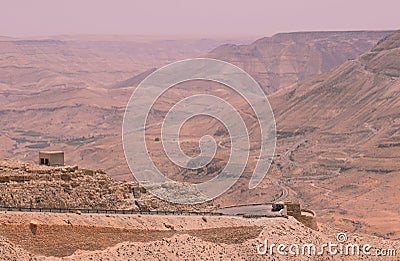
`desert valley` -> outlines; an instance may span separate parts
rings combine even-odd
[[[370,244],[377,248],[400,249],[400,48],[400,31],[323,31],[282,33],[260,39],[238,38],[182,38],[178,39],[100,35],[70,35],[36,38],[0,38],[0,194],[0,238],[0,255],[6,259],[49,260],[63,258],[70,260],[206,259],[235,260],[290,260],[290,257],[257,255],[257,247],[267,236],[271,241],[289,244],[309,242],[322,243],[334,241],[338,232],[347,232],[349,242]],[[195,57],[204,57],[227,61],[243,69],[253,77],[267,95],[275,116],[277,145],[271,167],[262,182],[254,189],[247,188],[260,148],[260,130],[251,107],[241,96],[228,87],[218,83],[197,80],[180,83],[167,91],[154,104],[146,126],[146,145],[156,166],[173,180],[197,183],[216,177],[228,162],[231,149],[229,134],[223,124],[209,116],[197,116],[185,122],[180,132],[182,150],[190,156],[199,154],[198,140],[205,135],[213,135],[218,145],[218,150],[213,160],[203,168],[191,170],[176,166],[167,158],[160,141],[162,121],[169,109],[180,100],[195,94],[205,93],[222,98],[237,108],[247,127],[251,144],[250,160],[238,182],[222,195],[211,201],[196,205],[171,204],[153,196],[135,180],[126,163],[122,142],[122,125],[125,109],[131,95],[140,82],[157,69],[172,62]],[[220,215],[222,209],[230,206],[274,203],[295,202],[314,213],[319,226],[313,227],[295,216],[263,217]],[[12,211],[5,208],[130,210],[144,213],[45,213]],[[38,166],[38,152],[43,150],[65,151],[66,167]],[[369,260],[368,256],[360,255],[345,260]],[[326,260],[331,257],[323,255],[314,260]],[[309,260],[308,256],[299,256],[298,260]],[[194,212],[199,214],[185,215],[181,212]]]

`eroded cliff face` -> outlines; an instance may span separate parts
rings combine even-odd
[[[371,32],[366,31],[362,32],[311,32],[283,33],[260,39],[249,45],[223,45],[211,51],[207,56],[227,61],[239,66],[245,70],[257,80],[266,93],[271,93],[281,88],[324,72],[326,72],[350,59],[353,59],[372,48],[378,41],[392,32]]]

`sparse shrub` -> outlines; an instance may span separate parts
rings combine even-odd
[[[280,169],[278,170],[282,170],[282,167],[280,163],[277,163],[276,166]]]
[[[287,95],[288,99],[294,98],[292,97],[295,95],[296,89],[294,89],[290,91]]]

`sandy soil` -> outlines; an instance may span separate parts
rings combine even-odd
[[[267,218],[249,219],[238,217],[164,216],[128,215],[82,214],[23,213],[0,212],[0,218],[2,243],[0,247],[0,255],[7,259],[30,260],[161,260],[286,260],[279,253],[262,255],[257,253],[257,247],[267,239],[270,244],[297,244],[301,246],[307,243],[312,243],[318,246],[330,242],[337,243],[336,238],[337,231],[327,226],[322,226],[320,231],[311,230],[292,218]],[[361,245],[369,243],[374,248],[400,249],[400,241],[383,240],[377,237],[347,233],[347,242]],[[348,256],[343,260],[369,260],[367,256]],[[313,260],[326,260],[328,256],[312,256]],[[298,260],[309,260],[310,257],[300,255],[295,257]],[[392,257],[385,260],[397,260]],[[290,261],[294,256],[286,258]]]

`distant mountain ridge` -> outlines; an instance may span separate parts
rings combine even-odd
[[[304,32],[282,33],[277,34],[271,37],[264,37],[248,45],[242,45],[226,44],[218,47],[209,53],[208,57],[224,60],[232,63],[240,67],[246,71],[256,79],[264,90],[268,94],[276,91],[281,88],[324,72],[326,72],[350,59],[353,59],[372,48],[379,40],[395,31],[333,31],[331,32]]]

